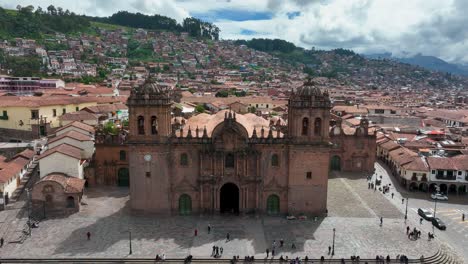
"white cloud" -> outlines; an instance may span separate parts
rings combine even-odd
[[[396,54],[419,53],[437,56],[447,60],[468,63],[468,16],[468,1],[464,0],[333,0],[201,0],[83,0],[77,1],[35,0],[33,5],[45,7],[51,4],[89,15],[106,16],[120,10],[150,14],[156,13],[172,17],[180,21],[191,14],[207,13],[216,10],[231,10],[255,12],[272,12],[272,20],[233,21],[220,19],[215,22],[221,29],[221,37],[225,39],[260,37],[281,38],[292,42],[302,47],[333,48],[341,47],[355,50],[359,52],[376,52],[389,51]],[[18,5],[29,5],[32,0],[3,0],[1,6],[14,8]],[[299,12],[301,14],[292,20],[287,17],[288,12]],[[241,35],[242,30],[250,30],[258,33],[251,35]]]

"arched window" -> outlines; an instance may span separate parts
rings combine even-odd
[[[234,155],[232,153],[228,153],[225,157],[225,167],[229,168],[233,168],[234,166]]]
[[[187,153],[182,153],[180,157],[180,165],[183,166],[187,166],[188,164],[188,157]]]
[[[68,196],[66,202],[66,207],[69,208],[75,208],[75,200],[73,196]]]
[[[321,136],[322,130],[322,119],[320,118],[316,118],[314,124],[314,135],[319,136]]]
[[[139,135],[143,135],[145,134],[145,130],[144,117],[142,116],[138,116],[138,122],[137,120],[138,129],[138,133]]]
[[[153,135],[157,135],[158,133],[158,129],[157,120],[156,116],[152,116],[151,119],[151,132]]]
[[[125,161],[126,159],[126,151],[125,150],[121,150],[119,154],[120,158],[120,161]]]
[[[279,159],[277,154],[273,154],[271,157],[271,166],[279,166]]]
[[[302,124],[302,135],[308,135],[308,132],[309,120],[306,116],[304,119],[303,117]]]

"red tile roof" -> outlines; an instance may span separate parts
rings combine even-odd
[[[50,144],[66,137],[74,139],[80,141],[90,141],[94,140],[88,135],[86,135],[72,130],[65,133],[59,135],[53,138],[49,139],[48,143]]]
[[[53,148],[47,150],[46,152],[42,153],[39,159],[41,159],[50,155],[57,152],[71,157],[77,159],[81,160],[81,153],[82,149],[65,143],[57,146]]]
[[[77,121],[70,123],[57,129],[56,132],[61,131],[71,126],[81,129],[94,134],[95,131],[93,127],[84,123]]]
[[[39,182],[51,181],[55,182],[59,184],[64,188],[64,192],[67,193],[81,193],[83,190],[85,182],[85,180],[74,177],[70,177],[60,173],[51,173],[42,178]]]

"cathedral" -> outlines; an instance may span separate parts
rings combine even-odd
[[[328,92],[322,91],[309,80],[291,94],[288,104],[288,118],[286,127],[250,113],[242,115],[225,109],[213,115],[203,113],[189,118],[183,126],[177,124],[171,112],[173,92],[150,81],[132,91],[127,103],[129,110],[128,158],[130,179],[130,202],[133,209],[153,212],[179,214],[202,213],[261,213],[276,214],[280,213],[322,215],[326,212],[328,176],[331,168],[348,171],[372,172],[375,159],[375,133],[370,133],[367,119],[362,119],[361,124],[350,133],[342,130],[340,120],[331,120],[331,104]]]

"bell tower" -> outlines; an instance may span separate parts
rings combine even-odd
[[[314,82],[308,79],[304,84],[291,94],[288,104],[289,111],[288,114],[288,133],[293,142],[301,143],[324,142],[329,142],[329,128],[331,104],[328,93],[327,91],[323,92],[318,88]]]
[[[127,102],[129,109],[129,142],[166,142],[171,135],[171,107],[172,103],[169,89],[160,86],[148,77],[144,84],[132,90]]]

